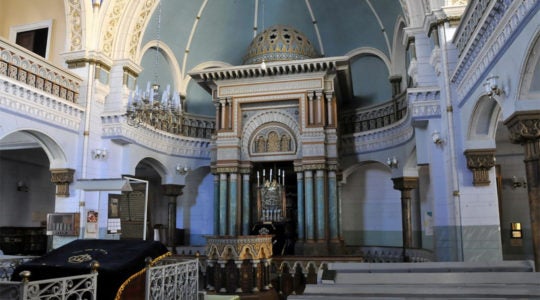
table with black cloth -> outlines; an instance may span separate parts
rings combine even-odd
[[[13,273],[12,281],[21,281],[19,273],[25,270],[31,271],[30,281],[86,274],[91,272],[90,265],[92,261],[98,261],[100,265],[98,271],[97,299],[103,300],[114,299],[119,288],[128,278],[145,268],[145,259],[150,256],[153,260],[167,254],[167,248],[159,242],[153,241],[131,240],[75,240],[40,257],[19,265]]]

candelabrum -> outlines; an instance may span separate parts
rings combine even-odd
[[[262,183],[261,180],[260,172],[257,172],[257,185],[259,196],[259,220],[263,222],[281,222],[286,218],[285,205],[285,170],[277,170],[277,171],[274,177],[272,173],[272,169],[270,169],[268,173],[268,178],[266,175],[266,170],[262,170]]]
[[[182,106],[180,95],[176,93],[170,94],[170,86],[162,93],[160,98],[159,91],[159,85],[155,84],[151,86],[149,82],[146,91],[140,91],[137,85],[135,90],[130,93],[128,100],[126,115],[128,125],[136,127],[143,125],[148,125],[160,130],[175,134],[181,133],[183,119]]]

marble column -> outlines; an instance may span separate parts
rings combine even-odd
[[[167,241],[167,245],[171,250],[172,254],[176,254],[176,224],[177,202],[177,197],[182,195],[182,191],[185,185],[170,184],[166,184],[162,185],[164,194],[164,196],[168,198],[168,218]]]
[[[333,114],[333,94],[332,92],[328,92],[325,94],[327,105],[327,117],[326,124],[330,126],[332,126],[334,125]]]
[[[316,210],[317,230],[317,234],[316,239],[321,242],[326,240],[326,221],[325,223],[326,215],[325,208],[326,204],[325,189],[324,185],[325,181],[324,175],[325,171],[323,170],[316,170],[315,177],[315,182],[316,188],[315,186],[316,194],[315,192]]]
[[[418,187],[418,177],[401,177],[399,178],[393,178],[394,188],[401,191],[402,217],[402,224],[403,246],[403,257],[404,261],[408,261],[406,254],[406,249],[411,249],[413,244],[412,225],[411,195],[411,190]]]
[[[305,238],[305,229],[304,194],[304,184],[303,173],[301,172],[297,172],[297,208],[298,238],[299,241],[303,241]]]
[[[540,111],[532,111],[527,112],[517,112],[510,116],[505,123],[510,132],[510,139],[512,143],[521,144],[524,149],[524,159],[527,183],[529,208],[530,213],[533,247],[535,266],[536,271],[540,271]]]
[[[329,237],[331,241],[339,241],[338,217],[339,219],[338,211],[337,188],[337,180],[335,171],[328,171],[328,211],[329,233]]]
[[[242,185],[242,210],[241,208],[242,214],[242,234],[245,235],[249,235],[250,233],[250,193],[250,175],[248,174],[243,174],[242,179],[243,180]]]
[[[224,236],[222,235],[227,235],[227,209],[228,205],[227,200],[227,174],[225,173],[220,173],[219,200],[219,235]]]
[[[214,199],[213,203],[214,213],[213,232],[214,236],[219,234],[220,222],[220,182],[220,178],[219,174],[214,174]]]
[[[314,97],[313,92],[308,92],[308,110],[309,114],[308,119],[308,125],[312,125],[314,122]]]
[[[304,190],[305,194],[305,213],[306,217],[305,218],[306,222],[305,227],[306,225],[306,239],[309,241],[313,241],[315,237],[314,218],[314,202],[313,193],[314,195],[313,186],[313,171],[307,170],[304,174],[305,182],[304,180],[305,186]]]
[[[238,209],[238,196],[237,192],[238,182],[238,174],[234,173],[229,173],[229,210],[228,235],[237,236],[237,223],[238,225],[237,219],[238,213],[237,215]]]

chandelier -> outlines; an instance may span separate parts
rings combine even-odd
[[[161,1],[159,1],[157,22],[155,55],[154,76],[154,84],[147,83],[146,90],[142,91],[137,84],[135,91],[131,91],[129,95],[126,113],[127,124],[136,127],[143,125],[153,126],[155,129],[177,134],[181,133],[182,127],[182,104],[179,94],[175,92],[171,93],[170,84],[160,96],[160,89],[158,72],[160,49],[161,6]]]

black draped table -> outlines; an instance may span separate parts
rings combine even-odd
[[[149,257],[154,260],[168,253],[167,248],[159,242],[153,241],[131,240],[93,240],[76,240],[54,250],[40,257],[19,265],[13,272],[12,281],[21,281],[19,273],[26,270],[31,272],[30,281],[86,274],[91,272],[91,261],[98,261],[100,265],[98,272],[98,285],[97,300],[114,299],[118,290],[127,279],[146,267],[145,259]]]

